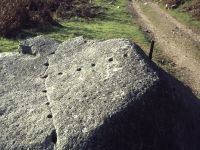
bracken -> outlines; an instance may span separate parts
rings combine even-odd
[[[90,4],[89,0],[0,0],[0,36],[8,37],[12,37],[16,35],[21,29],[27,28],[31,28],[43,25],[51,25],[56,24],[52,16],[55,16],[64,18],[69,18],[73,16],[77,16],[81,17],[86,18],[94,17],[95,15],[93,8],[96,8]]]

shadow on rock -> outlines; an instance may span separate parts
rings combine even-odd
[[[180,82],[176,79],[165,72],[152,63],[152,64],[159,73],[160,78],[160,82],[154,87],[148,90],[141,98],[136,101],[132,102],[126,109],[114,115],[106,120],[103,125],[94,131],[93,132],[87,142],[84,144],[83,149],[108,150],[177,150],[198,150],[200,147],[199,139],[200,141],[200,126],[199,128],[200,120],[200,102],[198,98],[192,93],[190,89],[186,87]],[[127,95],[127,100],[131,99],[131,96]],[[140,50],[139,53],[143,53]]]

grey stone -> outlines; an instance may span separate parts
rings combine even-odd
[[[19,46],[19,52],[24,53],[22,54],[27,54],[36,55],[36,51],[34,50],[33,50],[32,46],[20,45]]]
[[[105,121],[124,109],[125,109],[132,103],[137,100],[150,88],[158,81],[158,77],[153,69],[151,69],[144,59],[140,56],[132,43],[124,39],[118,39],[103,41],[99,41],[91,40],[86,42],[82,37],[63,42],[57,49],[56,54],[49,58],[49,63],[50,65],[47,72],[48,76],[46,82],[47,90],[47,94],[51,102],[54,121],[56,125],[58,137],[58,149],[79,149],[84,148],[84,144],[92,133],[98,128],[103,125]],[[63,72],[61,76],[58,76],[59,72]],[[131,95],[131,100],[126,98]]]
[[[47,67],[43,65],[47,61],[47,54],[56,48],[58,45],[57,43],[52,41],[41,36],[30,40],[40,48],[41,48],[43,56],[37,55],[39,56],[23,55],[15,53],[11,54],[0,54],[0,63],[1,67],[0,74],[0,129],[1,132],[0,137],[0,149],[4,150],[13,149],[53,149],[54,144],[51,139],[51,135],[54,128],[53,124],[52,119],[47,118],[47,115],[51,113],[50,109],[44,104],[48,101],[46,94],[42,93],[42,90],[46,89],[45,86],[45,80],[40,77],[45,74]],[[38,44],[39,39],[43,40],[42,48]]]
[[[23,54],[28,54],[33,55],[40,54],[42,55],[47,53],[50,54],[54,53],[56,49],[55,45],[54,48],[51,47],[53,40],[45,38],[44,36],[36,36],[38,37],[28,39],[24,41],[23,41],[19,44],[18,51]]]
[[[21,46],[33,46],[37,55],[12,54],[6,53],[0,55],[0,133],[0,149],[10,149],[75,150],[141,150],[152,149],[156,150],[163,149],[169,150],[186,149],[199,150],[199,138],[200,132],[199,127],[200,105],[196,98],[179,82],[160,70],[149,60],[138,46],[125,39],[99,40],[86,40],[81,37],[71,39],[59,44],[52,40],[41,36],[23,41]]]

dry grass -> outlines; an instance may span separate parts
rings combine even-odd
[[[200,1],[198,0],[191,0],[193,1],[188,2],[190,1],[186,1],[186,2],[183,6],[183,10],[187,12],[199,20],[200,20]]]
[[[48,25],[55,25],[56,23],[53,18],[52,16],[60,17],[65,18],[69,18],[73,16],[77,16],[85,18],[93,17],[97,14],[94,10],[98,9],[91,5],[89,1],[90,0],[0,0],[0,35],[4,37],[12,37],[18,33],[22,28],[31,28],[39,26]]]

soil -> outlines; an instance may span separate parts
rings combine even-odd
[[[179,78],[183,83],[191,88],[196,95],[200,95],[200,39],[200,35],[195,33],[190,29],[176,20],[171,16],[164,10],[159,7],[156,3],[150,2],[138,2],[133,0],[133,5],[134,13],[136,13],[138,17],[138,21],[140,25],[153,35],[158,46],[162,51],[163,55],[173,61],[174,65],[172,69]]]

